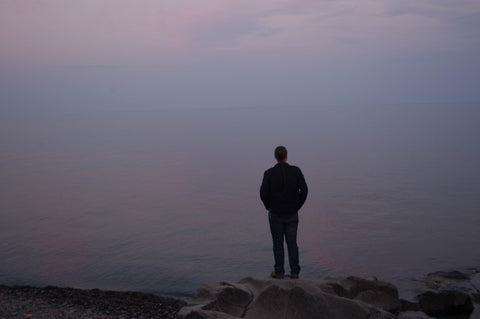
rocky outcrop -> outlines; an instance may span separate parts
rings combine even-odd
[[[398,290],[394,285],[374,279],[368,279],[356,277],[336,278],[328,278],[320,280],[256,278],[248,277],[236,283],[221,282],[221,283],[204,285],[198,289],[193,301],[179,312],[178,317],[184,319],[201,318],[205,319],[216,318],[221,319],[244,318],[264,319],[271,318],[291,318],[300,319],[304,318],[353,319],[388,319],[392,318],[411,319],[445,318],[454,319],[480,319],[479,313],[473,312],[475,303],[479,303],[480,271],[475,269],[444,271],[432,273],[414,281],[424,286],[419,288],[421,293],[410,301],[399,299]]]
[[[198,289],[197,293],[191,305],[183,308],[179,313],[179,317],[187,319],[196,318],[253,318],[257,319],[268,318],[324,318],[329,319],[342,318],[360,318],[383,319],[396,318],[391,312],[397,312],[399,305],[398,292],[395,286],[385,282],[354,277],[318,280],[262,279],[248,277],[237,283],[221,283],[213,285],[205,285]]]

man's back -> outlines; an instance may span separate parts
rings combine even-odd
[[[281,216],[286,216],[295,214],[302,206],[305,202],[307,196],[308,190],[304,177],[300,169],[285,162],[280,162],[273,167],[265,171],[260,191],[260,195],[261,199],[264,204],[266,209],[275,214]]]

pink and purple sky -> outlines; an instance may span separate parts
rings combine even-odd
[[[285,107],[351,104],[479,102],[480,95],[480,0],[204,0],[0,0],[0,111],[31,110],[56,110],[162,108],[233,107],[280,106]]]

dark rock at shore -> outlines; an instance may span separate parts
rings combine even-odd
[[[463,280],[467,280],[471,279],[470,275],[464,272],[462,272],[457,270],[454,270],[450,271],[439,271],[431,273],[428,274],[427,277],[441,277],[447,279]]]
[[[440,316],[444,317],[447,316],[455,316],[460,319],[459,315],[463,315],[465,319],[469,318],[474,309],[472,301],[469,295],[463,292],[457,291],[442,291],[438,293],[429,291],[419,295],[419,304],[422,311],[431,316],[437,317]]]
[[[480,303],[480,269],[476,268],[466,268],[464,269],[432,272],[421,278],[417,279],[417,282],[423,283],[429,292],[428,295],[434,294],[438,297],[435,297],[436,303],[446,303],[450,306],[442,305],[438,305],[434,307],[444,308],[445,314],[439,315],[448,318],[454,316],[454,318],[469,318],[467,310],[464,314],[457,315],[449,315],[453,308],[457,309],[458,305],[454,307],[452,303],[458,304],[462,300],[468,296],[469,301],[465,301],[466,303],[465,307],[469,309],[471,303],[473,311],[471,318],[480,319],[480,312],[474,305]],[[446,296],[448,291],[455,294],[459,300],[452,301],[453,297],[451,295],[449,300]],[[421,299],[425,300],[425,297],[421,294],[417,296],[418,301]],[[426,312],[430,310],[423,310]]]

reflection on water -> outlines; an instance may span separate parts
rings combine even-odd
[[[480,239],[478,231],[480,191],[479,105],[406,105],[402,106],[361,106],[300,109],[261,109],[158,111],[138,113],[67,115],[25,115],[0,118],[0,259],[0,282],[4,284],[64,285],[88,288],[128,289],[190,295],[201,283],[228,280],[235,281],[246,276],[263,276],[271,270],[273,258],[266,214],[257,196],[263,171],[274,164],[272,151],[277,144],[285,144],[290,150],[290,162],[303,168],[310,190],[309,198],[301,213],[299,240],[304,277],[316,278],[339,274],[373,275],[396,282],[432,271],[452,267],[479,266],[480,256],[474,248]]]

